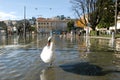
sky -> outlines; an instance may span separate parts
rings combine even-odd
[[[24,19],[24,5],[26,8],[26,12],[25,12],[27,20],[28,19],[29,19],[33,17],[37,17],[35,18],[40,17],[49,18],[54,17],[58,15],[64,15],[65,17],[69,17],[68,16],[72,18],[76,17],[74,16],[74,12],[72,10],[72,3],[71,5],[70,0],[0,0],[0,20],[15,20]]]

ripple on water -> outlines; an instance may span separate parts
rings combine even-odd
[[[5,70],[7,68],[2,64],[0,62],[0,71]]]
[[[15,51],[9,52],[11,53],[7,52],[4,54],[0,56],[0,80],[8,80],[6,79],[15,80],[13,79],[17,80],[22,79],[22,77],[26,74],[30,67],[33,62],[34,64],[34,59],[36,59],[36,54],[33,54],[34,51],[32,52],[24,50],[19,50],[21,51],[17,50],[19,51],[13,50]]]

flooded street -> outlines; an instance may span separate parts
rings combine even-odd
[[[46,44],[47,40],[48,37],[36,36],[38,37],[34,36],[30,37],[25,40],[22,38],[17,36],[13,36],[6,41],[5,37],[3,37],[1,38],[0,47],[0,80],[119,80],[120,78],[120,53],[115,51],[113,46],[109,39],[101,39],[91,38],[86,41],[87,40],[83,37],[61,38],[57,36],[54,36],[54,38],[56,50],[55,49],[56,55],[56,59],[54,63],[54,66],[50,68],[48,68],[48,64],[43,63],[41,59],[40,58],[40,54],[43,48]]]

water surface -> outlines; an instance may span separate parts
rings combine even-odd
[[[43,63],[40,58],[39,56],[43,48],[46,44],[47,40],[47,36],[45,37],[37,36],[30,37],[25,40],[17,36],[12,36],[15,38],[10,38],[10,40],[5,41],[4,39],[1,41],[0,46],[1,44],[0,51],[0,80],[119,80],[120,78],[120,53],[115,51],[113,46],[111,46],[111,43],[109,39],[94,39],[94,38],[86,40],[84,37],[80,37],[64,38],[59,38],[57,35],[54,39],[56,48],[56,59],[52,68],[48,68],[48,64]]]

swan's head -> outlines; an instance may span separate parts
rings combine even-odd
[[[50,46],[51,41],[52,37],[50,37],[52,36],[48,37],[48,46]]]
[[[52,38],[51,36],[49,37],[48,38],[48,42],[50,42]]]

